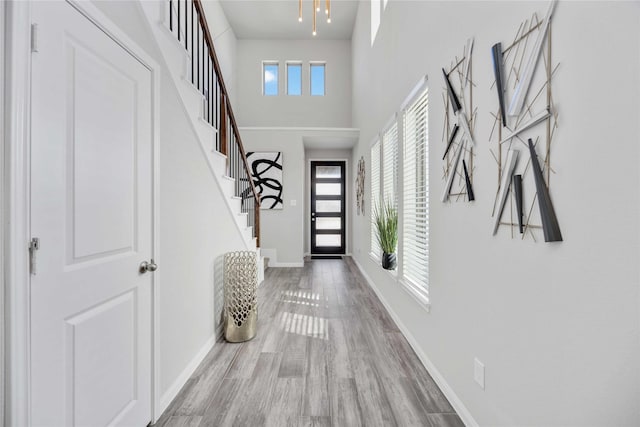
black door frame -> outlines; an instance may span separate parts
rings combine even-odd
[[[347,160],[310,160],[310,183],[311,188],[310,195],[310,251],[312,255],[342,255],[346,254],[346,235],[347,231],[346,226],[346,184]],[[319,213],[315,211],[315,200],[341,200],[341,211],[339,215],[332,213]],[[331,229],[327,230],[316,230],[315,223],[315,218],[320,218],[323,217],[337,217],[341,218],[342,229],[338,230]],[[341,245],[338,247],[316,247],[316,234],[341,234]],[[316,183],[341,183],[341,196],[336,196],[316,195],[315,186]],[[317,165],[326,166],[341,166],[341,178],[316,178],[315,173],[315,168]]]

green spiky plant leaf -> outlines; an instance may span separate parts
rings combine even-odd
[[[398,240],[398,213],[391,200],[387,200],[379,203],[374,208],[374,221],[376,229],[376,235],[378,243],[384,253],[395,253]]]

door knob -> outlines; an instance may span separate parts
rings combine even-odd
[[[140,274],[143,274],[147,272],[153,272],[157,270],[157,264],[154,263],[153,259],[151,259],[150,262],[144,261],[140,264],[139,271]]]

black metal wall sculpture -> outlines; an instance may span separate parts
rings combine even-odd
[[[462,108],[459,100],[457,96],[449,79],[449,75],[447,73],[444,68],[442,70],[444,79],[446,83],[447,90],[451,104],[454,114],[457,114],[460,109]]]
[[[545,242],[550,242],[563,241],[558,222],[544,178],[542,170],[538,161],[533,142],[530,138],[528,143],[535,182],[538,202],[541,216]]]
[[[510,150],[507,154],[507,158],[505,164],[505,168],[502,172],[501,182],[496,199],[497,206],[497,210],[495,214],[495,219],[493,233],[495,236],[501,223],[501,219],[506,203],[509,192],[511,180],[518,162],[519,154],[519,150]]]
[[[471,201],[475,200],[473,189],[473,167],[475,141],[473,134],[476,112],[473,108],[472,102],[473,98],[472,93],[474,85],[472,79],[472,69],[473,39],[469,39],[465,47],[461,58],[456,57],[452,62],[448,71],[444,68],[442,69],[445,88],[443,94],[443,99],[445,110],[445,116],[443,132],[443,139],[446,145],[442,159],[444,163],[443,168],[443,177],[445,185],[442,197],[443,202],[453,199]]]
[[[523,200],[522,179],[522,175],[517,174],[513,176],[513,184],[516,202],[516,206],[518,225],[520,234],[523,234],[524,230],[524,221]]]
[[[494,67],[495,84],[498,96],[499,106],[501,115],[502,127],[506,126],[507,121],[506,118],[506,114],[504,98],[504,77],[503,64],[502,43],[497,43],[492,47],[493,69]]]
[[[475,197],[470,179],[468,172],[467,166],[465,160],[463,159],[462,161],[466,187],[469,202],[470,201],[474,201]]]
[[[451,132],[447,145],[445,152],[442,158],[443,161],[446,157],[457,134],[459,127],[456,123],[453,129]]]
[[[511,44],[505,47],[500,43],[494,44],[491,49],[496,87],[498,110],[492,114],[494,120],[490,138],[494,142],[491,152],[498,166],[498,187],[494,204],[494,235],[501,226],[507,226],[514,238],[516,227],[522,239],[528,236],[536,241],[536,229],[542,229],[546,241],[561,241],[562,237],[549,195],[549,184],[551,176],[551,148],[558,118],[552,91],[552,79],[559,65],[553,64],[551,55],[552,39],[550,24],[557,0],[551,0],[544,18],[540,20],[535,14],[520,25]],[[520,143],[530,151],[528,140],[544,151],[542,157],[520,162],[516,168],[513,164],[513,153],[517,154]],[[509,193],[514,203],[506,203]],[[511,100],[507,106],[508,94]],[[512,185],[514,191],[508,191]]]

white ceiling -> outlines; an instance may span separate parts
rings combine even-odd
[[[220,2],[235,34],[240,39],[345,39],[350,40],[352,34],[358,8],[359,0],[331,0],[331,23],[326,23],[325,6],[325,0],[321,0],[321,10],[317,15],[317,36],[312,36],[312,20],[313,0],[303,0],[303,21],[298,23],[298,0],[221,0]]]

